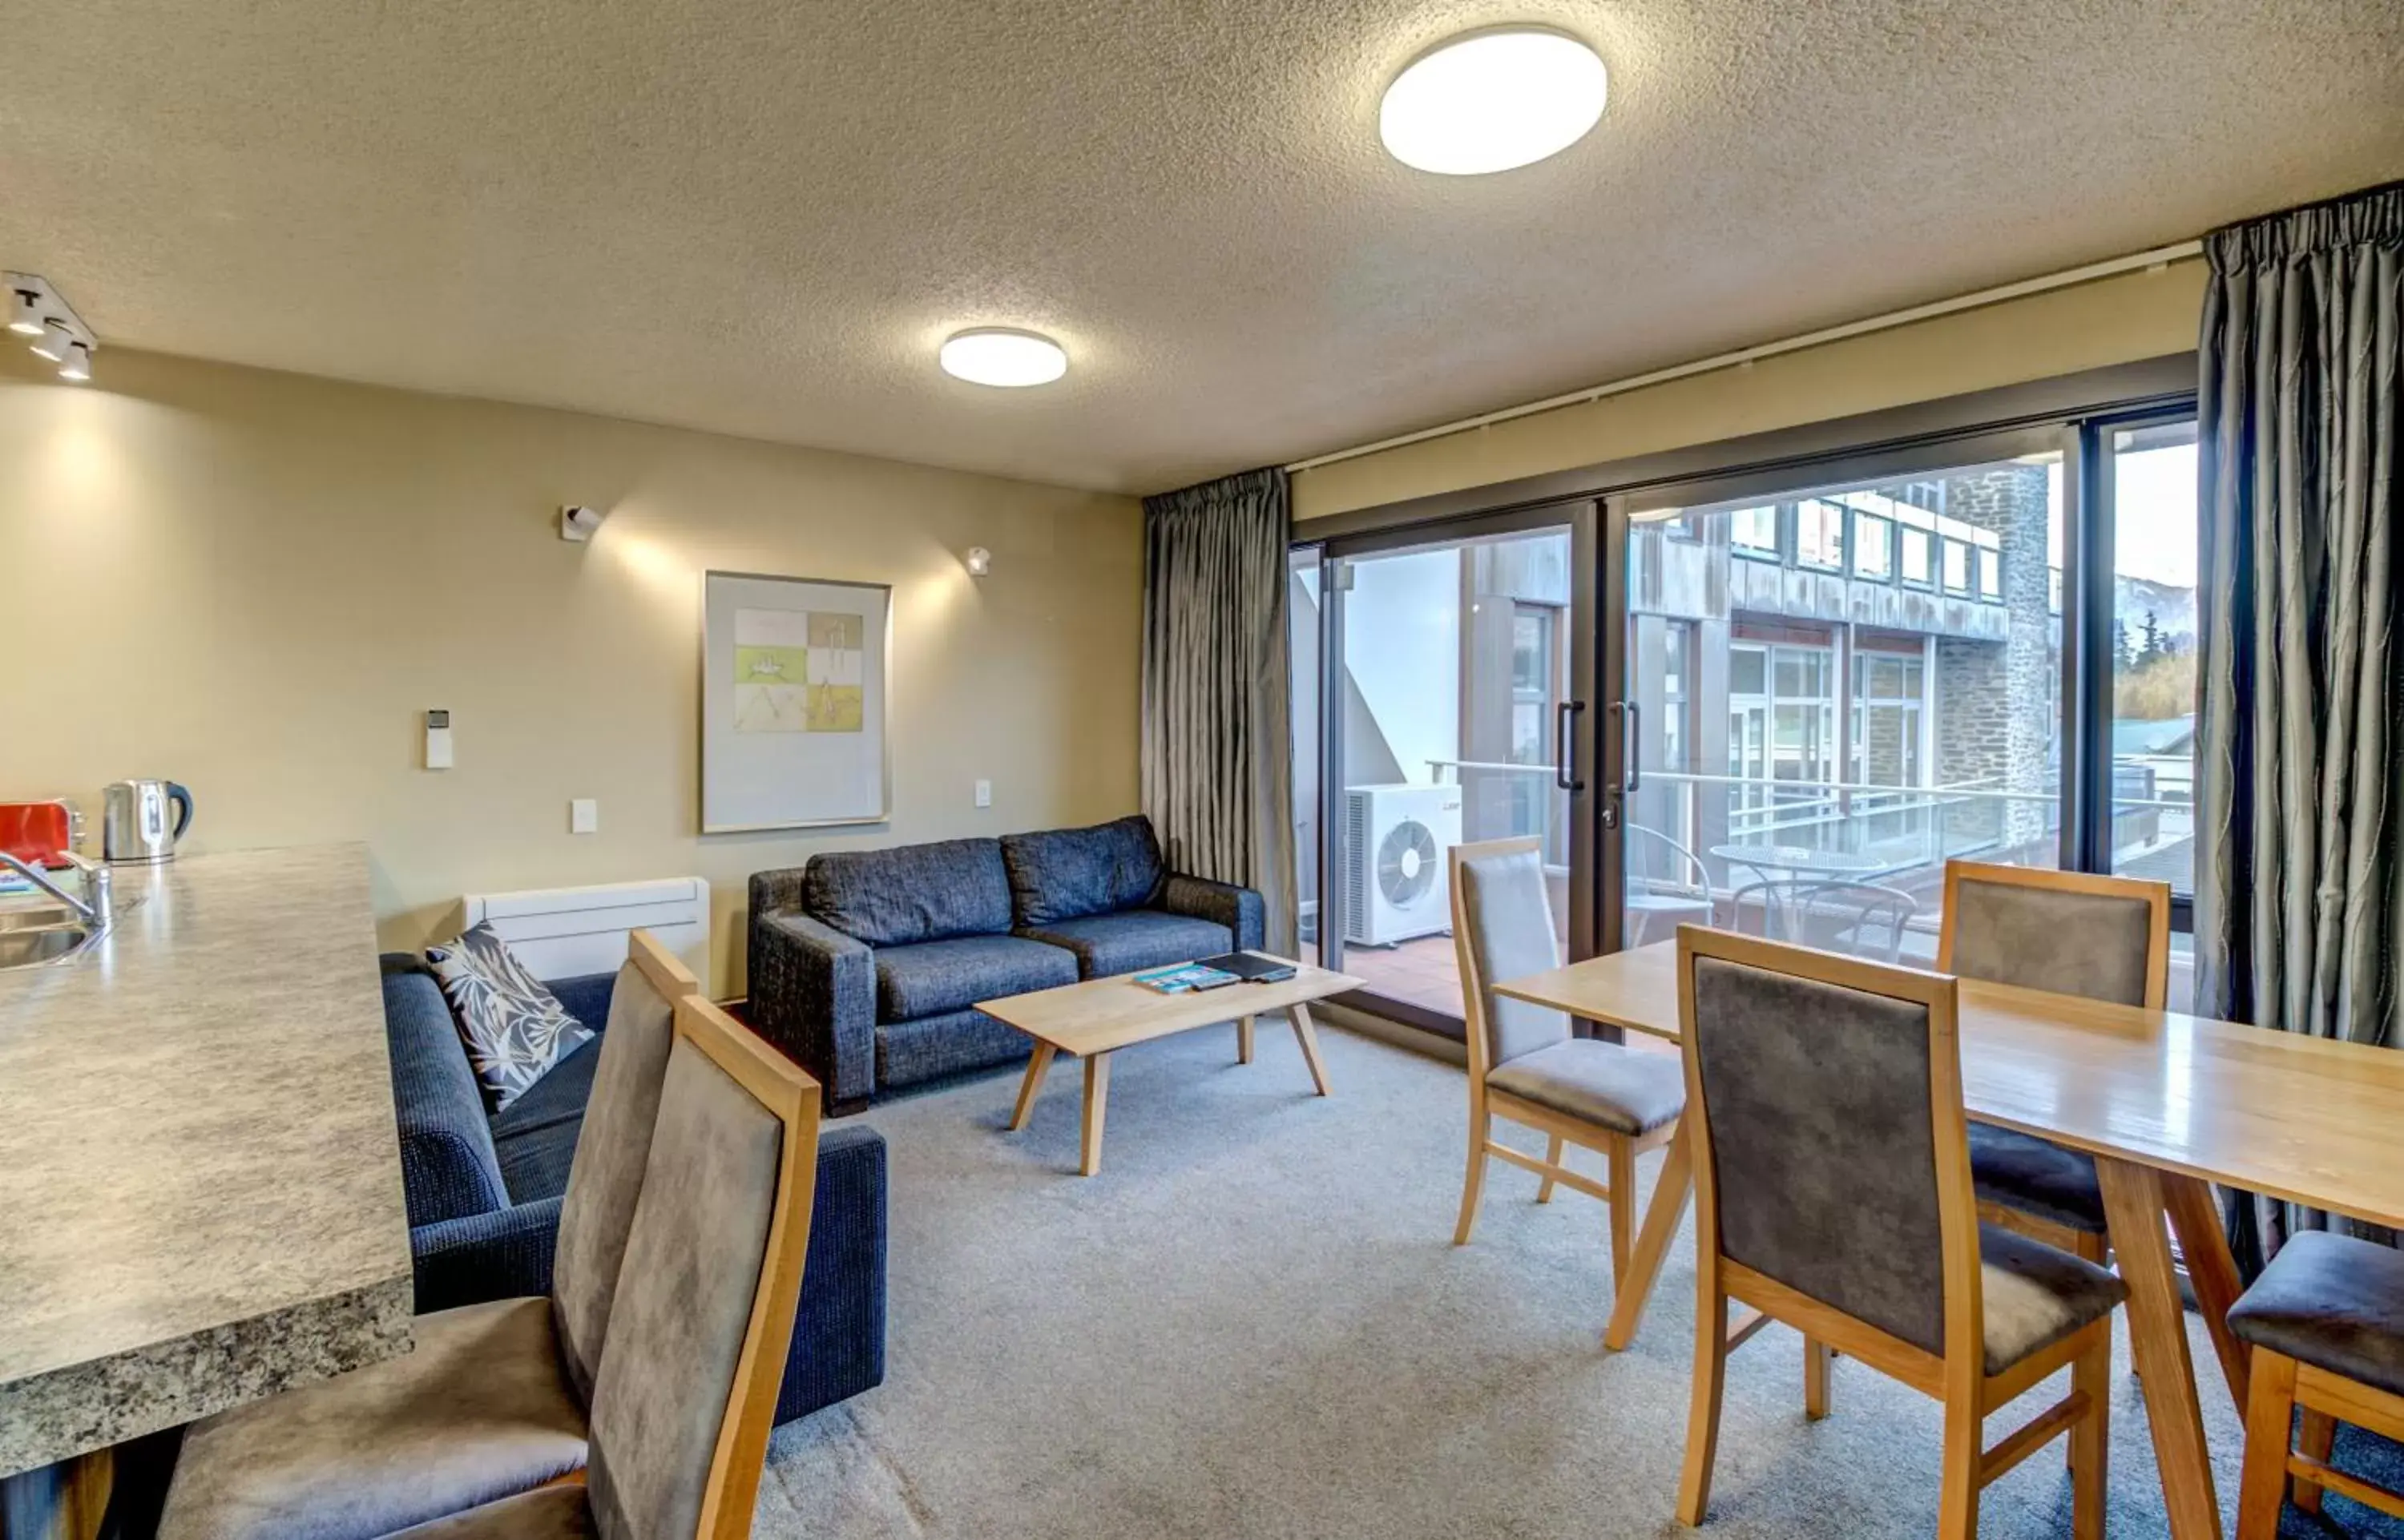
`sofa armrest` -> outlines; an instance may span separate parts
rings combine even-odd
[[[1235,938],[1235,950],[1257,949],[1265,944],[1265,906],[1263,897],[1251,889],[1181,875],[1167,876],[1156,907],[1169,913],[1205,919],[1225,926]]]
[[[806,866],[755,871],[748,880],[748,913],[754,920],[764,915],[800,911],[804,905],[804,890]]]
[[[803,914],[753,911],[750,917],[748,964],[748,1015],[752,1029],[819,1080],[829,1105],[858,1103],[874,1090],[874,1030],[876,990],[872,948]]]
[[[418,1226],[411,1231],[416,1314],[493,1300],[549,1295],[551,1289],[562,1197],[553,1197]]]
[[[774,1420],[779,1425],[881,1384],[885,1372],[888,1227],[888,1165],[886,1141],[874,1129],[854,1122],[832,1127],[821,1134],[810,1234],[793,1337]]]

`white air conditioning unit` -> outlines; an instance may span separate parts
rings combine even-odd
[[[1448,930],[1450,921],[1447,879],[1448,850],[1461,841],[1461,789],[1457,785],[1385,785],[1348,788],[1346,941],[1352,944],[1384,945]]]

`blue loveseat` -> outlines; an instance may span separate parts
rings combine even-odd
[[[402,953],[382,958],[384,998],[413,1262],[416,1311],[423,1313],[482,1301],[549,1294],[560,1206],[603,1038],[582,1043],[497,1115],[490,1117],[440,986],[422,959]],[[812,1220],[795,1329],[775,1420],[780,1424],[876,1386],[884,1378],[887,1233],[887,1159],[884,1140],[871,1128],[858,1126],[828,1130],[821,1136]],[[570,1012],[597,1034],[606,1030],[614,973],[554,981],[549,986]]]
[[[820,1080],[832,1111],[849,1111],[901,1086],[1024,1060],[1031,1047],[1026,1036],[974,1009],[979,1001],[1263,945],[1262,896],[1251,889],[1167,872],[1150,820],[1139,815],[1095,827],[817,855],[803,868],[758,872],[749,879],[748,1009],[754,1028]]]

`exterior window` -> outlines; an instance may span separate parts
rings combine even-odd
[[[1553,753],[1548,735],[1558,693],[1558,669],[1559,620],[1556,607],[1520,602],[1514,607],[1511,665],[1511,761],[1521,765],[1548,764]],[[1545,783],[1539,777],[1521,776],[1509,780],[1512,805],[1511,833],[1516,835],[1546,833]]]
[[[1774,505],[1736,510],[1731,516],[1731,545],[1737,554],[1775,560],[1778,556],[1777,510]]]
[[[1948,593],[1967,594],[1971,587],[1971,548],[1961,540],[1948,539],[1942,541],[1943,586]]]
[[[1978,590],[1980,597],[1991,602],[1999,602],[2002,596],[2000,552],[1990,549],[1982,549],[1978,552]]]
[[[1932,583],[1931,556],[1931,535],[1924,530],[1905,525],[1898,531],[1902,579],[1906,583],[1925,587]]]
[[[1812,499],[1798,505],[1796,522],[1796,555],[1800,565],[1831,569],[1841,569],[1844,562],[1844,525],[1846,511],[1841,505],[1824,499]]]
[[[1925,665],[1922,656],[1864,650],[1855,653],[1852,683],[1851,778],[1861,785],[1916,788],[1925,785],[1922,724],[1925,703]],[[1915,797],[1857,792],[1851,803],[1853,815],[1862,820],[1861,837],[1867,847],[1888,841],[1923,837],[1930,810]]]
[[[1890,521],[1870,514],[1857,513],[1854,518],[1853,545],[1854,573],[1861,578],[1882,581],[1892,580],[1894,569],[1894,527]]]
[[[1662,769],[1681,772],[1687,768],[1684,727],[1688,713],[1690,660],[1689,623],[1673,622],[1664,627],[1663,704],[1661,713]]]

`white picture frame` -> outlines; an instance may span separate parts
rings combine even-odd
[[[700,804],[701,833],[710,834],[883,823],[891,816],[891,766],[888,731],[891,587],[885,584],[712,570],[704,573]]]

